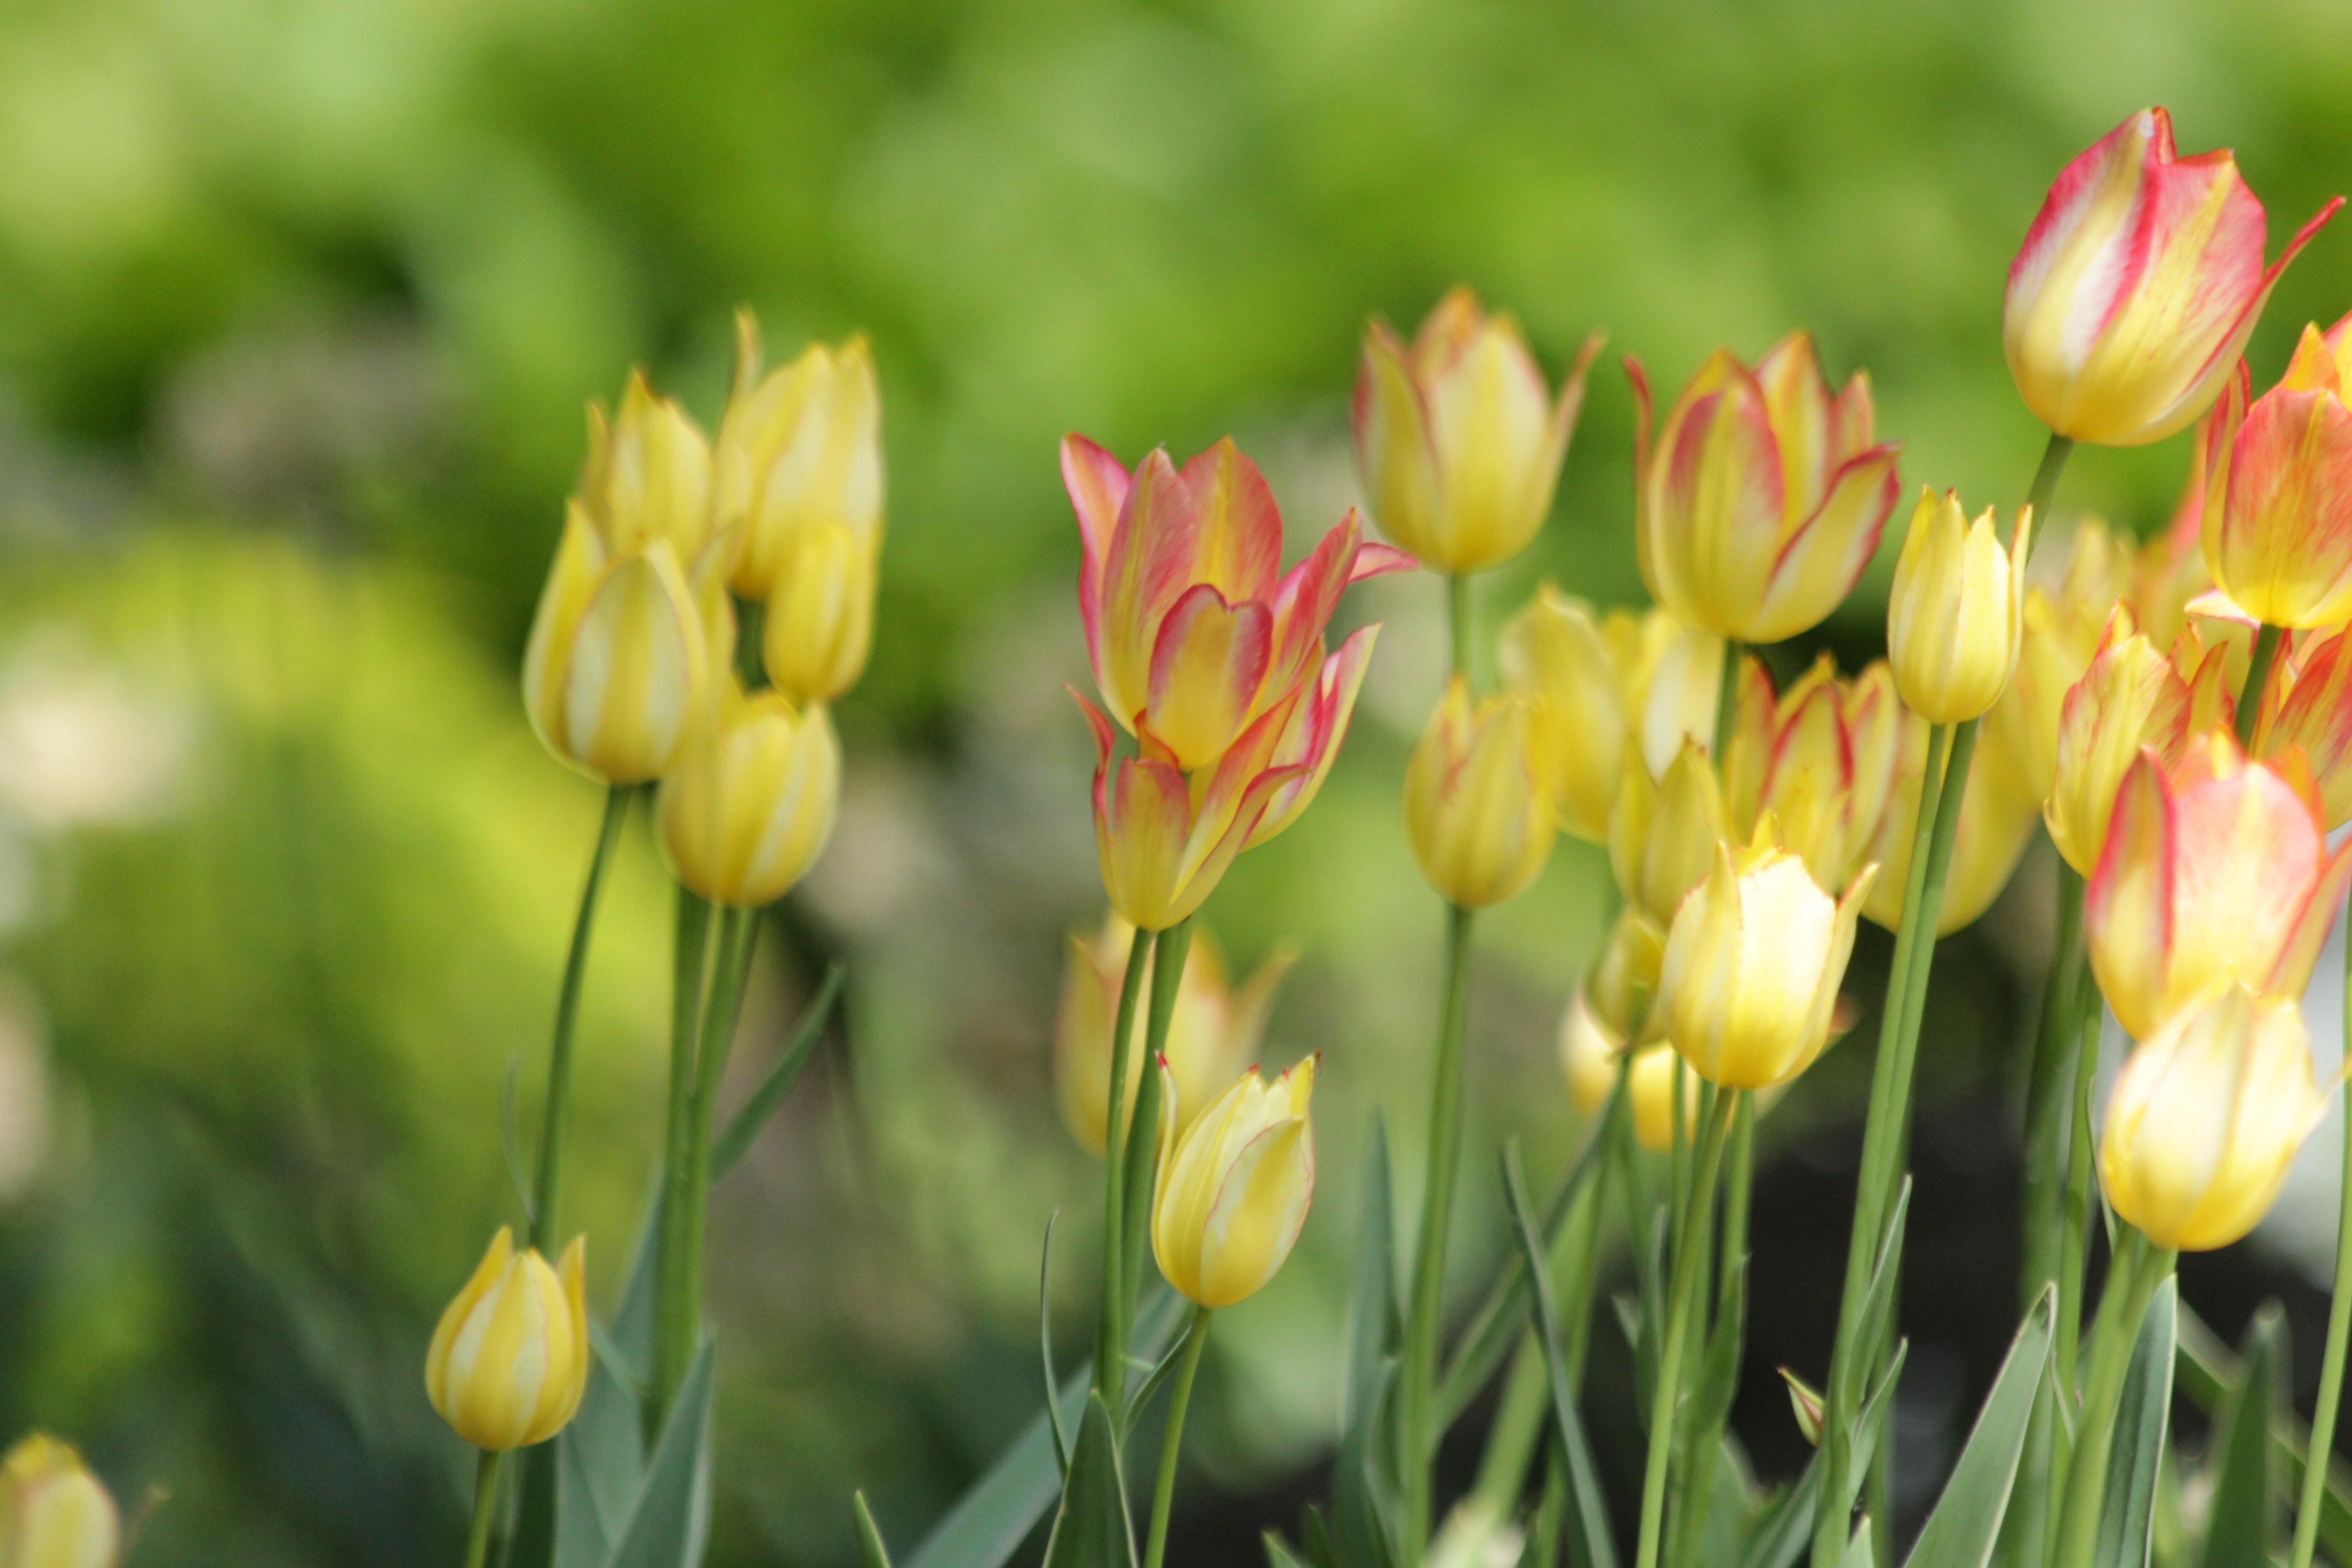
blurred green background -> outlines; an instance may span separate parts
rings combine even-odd
[[[767,949],[738,1065],[772,1058],[824,954],[852,963],[851,1021],[744,1169],[719,1191],[713,1235],[722,1395],[714,1563],[848,1563],[851,1487],[906,1545],[1034,1407],[1037,1241],[1063,1207],[1062,1344],[1082,1342],[1094,1175],[1053,1114],[1046,1054],[1065,930],[1097,918],[1085,732],[1060,685],[1085,676],[1054,443],[1076,427],[1129,458],[1235,434],[1269,472],[1299,548],[1353,500],[1344,409],[1365,317],[1412,323],[1456,279],[1517,313],[1552,374],[1595,324],[1670,389],[1718,342],[1749,355],[1805,325],[1834,375],[1867,364],[1907,478],[2013,505],[2042,440],[2009,384],[1997,330],[2007,259],[2062,163],[2146,101],[2172,108],[2186,151],[2233,144],[2280,240],[2352,175],[2352,12],[2333,4],[1573,4],[1269,0],[1092,6],[1051,0],[14,0],[0,19],[0,1422],[75,1437],[130,1506],[162,1489],[139,1563],[415,1563],[454,1559],[468,1458],[425,1405],[419,1368],[433,1319],[514,1205],[499,1127],[511,1063],[529,1124],[562,942],[599,801],[532,742],[514,691],[519,649],[582,447],[582,410],[635,363],[715,420],[736,304],[755,306],[780,355],[814,335],[873,334],[886,399],[889,534],[875,664],[841,711],[850,776],[840,832]],[[1276,1010],[1270,1057],[1328,1052],[1318,1118],[1326,1182],[1298,1257],[1271,1289],[1219,1321],[1177,1554],[1238,1562],[1257,1521],[1290,1518],[1335,1430],[1339,1278],[1369,1116],[1391,1109],[1412,1201],[1440,921],[1401,842],[1395,794],[1441,662],[1436,585],[1409,577],[1356,596],[1387,628],[1349,752],[1303,825],[1235,869],[1208,918],[1244,960],[1287,939],[1306,953]],[[2007,1291],[2008,1046],[2039,977],[2048,865],[2038,857],[1985,930],[1954,943],[1926,1062],[1922,1215],[1949,1226],[1930,1255]],[[1497,1247],[1490,1150],[1515,1131],[1549,1171],[1573,1135],[1552,1037],[1598,921],[1599,856],[1565,844],[1538,888],[1489,921],[1475,983],[1467,1279]],[[667,977],[666,882],[639,818],[597,936],[574,1176],[599,1291],[617,1279],[652,1169]],[[1604,360],[1545,538],[1480,591],[1499,616],[1546,574],[1600,603],[1634,601],[1624,379]],[[1775,1112],[1758,1243],[1837,1256],[1866,1029]],[[2065,498],[2143,530],[2164,516],[2187,464],[2180,441],[2076,460]],[[2252,348],[2258,379],[2276,373],[2301,321],[2341,313],[2352,230],[2337,224],[2290,270]],[[1794,1270],[1783,1359],[1825,1340],[1830,1279]],[[1852,662],[1874,651],[1886,561],[1823,637]],[[1871,1000],[1886,944],[1864,941],[1853,989]]]

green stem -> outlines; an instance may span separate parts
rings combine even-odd
[[[1716,1313],[1718,1323],[1741,1309],[1735,1289],[1740,1262],[1748,1254],[1754,1170],[1754,1096],[1721,1091],[1735,1102],[1727,1157],[1720,1261],[1715,1280]],[[1705,1541],[1714,1479],[1726,1426],[1725,1418],[1717,1418],[1685,1435],[1683,1462],[1685,1471],[1675,1489],[1679,1516],[1675,1520],[1669,1561],[1686,1567],[1697,1563]],[[1701,1250],[1699,1295],[1706,1295],[1704,1278],[1706,1236],[1696,1237]],[[1702,1340],[1692,1359],[1695,1367],[1706,1367],[1706,1345]],[[1729,1372],[1735,1385],[1740,1371],[1736,1360]]]
[[[2061,858],[2058,871],[2056,951],[2043,994],[2036,1044],[2027,1084],[2021,1224],[2023,1240],[2021,1277],[2021,1310],[2028,1310],[2058,1273],[2061,1219],[2059,1194],[2063,1190],[2069,1101],[2066,1090],[2080,1035],[2075,1026],[2077,997],[2087,978],[2082,920],[2084,883],[2082,876]]]
[[[2049,510],[2055,494],[2060,477],[2075,443],[2071,438],[2052,434],[2029,489],[2026,505],[2031,509],[2038,532],[2046,530],[2049,522]]]
[[[1182,1432],[1193,1384],[1208,1336],[1211,1310],[1196,1305],[1188,1334],[1181,1352],[1181,1360],[1173,1384],[1153,1496],[1144,1568],[1162,1568],[1174,1486],[1178,1471]]]
[[[2244,684],[2238,698],[2235,718],[2235,736],[2242,748],[2251,745],[2263,699],[2283,636],[2282,627],[2264,622],[2257,632]]]
[[[2093,1559],[2116,1415],[2132,1348],[2150,1298],[2172,1268],[2176,1253],[2153,1248],[2135,1227],[2124,1226],[2105,1292],[2119,1309],[2110,1313],[2107,1300],[2103,1300],[2073,1461],[2068,1475],[2055,1568],[2086,1568]]]
[[[1449,630],[1449,668],[1452,675],[1468,680],[1473,679],[1474,618],[1470,577],[1465,574],[1450,574],[1446,580]]]
[[[1125,1215],[1129,1216],[1122,1237],[1121,1311],[1122,1332],[1133,1322],[1145,1272],[1161,1113],[1160,1102],[1162,1087],[1155,1066],[1165,1050],[1189,953],[1191,927],[1189,919],[1157,934],[1145,1036],[1146,1055],[1139,1068],[1145,1074],[1138,1090],[1126,1155]]]
[[[719,943],[699,1037],[697,1078],[690,1118],[683,1201],[684,1237],[682,1305],[671,1327],[681,1342],[668,1349],[671,1362],[681,1368],[690,1365],[700,1339],[707,1273],[708,1203],[710,1184],[713,1123],[757,938],[758,912],[750,909],[728,909],[721,915]]]
[[[1472,909],[1448,906],[1444,992],[1436,1046],[1423,1207],[1406,1328],[1401,1405],[1402,1460],[1407,1493],[1405,1544],[1409,1560],[1418,1561],[1426,1547],[1430,1530],[1435,1437],[1432,1415],[1449,1227],[1464,1120],[1463,1082],[1468,993],[1468,963],[1474,920]]]
[[[484,1450],[478,1456],[476,1489],[464,1568],[485,1568],[488,1559],[488,1550],[496,1511],[496,1497],[506,1452]]]
[[[2076,1362],[2092,1205],[2091,1182],[2094,1149],[2092,1114],[2098,1061],[2098,1038],[2103,1014],[2095,992],[2088,1007],[2078,1009],[2073,1079],[2068,1097],[2069,1134],[2058,1275],[2059,1299],[2053,1357],[2059,1388],[2071,1391],[2076,1387]]]
[[[627,785],[609,785],[602,820],[577,910],[560,991],[551,1051],[543,1124],[534,1185],[530,1231],[532,1246],[550,1255],[559,1240],[561,1169],[568,1109],[573,1042],[591,936],[603,882],[625,821],[631,791]]]
[[[2352,1079],[2346,1080],[2347,1121],[2343,1131],[2337,1245],[2323,1363],[2305,1474],[2297,1508],[2290,1568],[2310,1568],[2315,1547],[2346,1368],[2347,1338],[2352,1338]],[[2347,938],[2344,1047],[2352,1052],[2352,938]]]
[[[655,1440],[691,1361],[694,1339],[688,1303],[687,1259],[691,1236],[685,1198],[691,1147],[694,1091],[703,1007],[710,982],[712,905],[680,884],[675,936],[671,1042],[661,1206],[657,1239],[654,1362],[646,1396],[645,1426],[648,1443]]]
[[[1127,1128],[1126,1086],[1137,1010],[1154,933],[1138,928],[1131,942],[1116,1017],[1107,1105],[1103,1293],[1094,1363],[1095,1387],[1113,1410],[1124,1395],[1125,1316],[1121,1310],[1121,1262],[1123,1258],[1124,1151]]]
[[[1693,1187],[1689,1229],[1694,1244],[1684,1247],[1675,1265],[1668,1294],[1669,1310],[1650,1418],[1636,1568],[1656,1568],[1661,1545],[1668,1462],[1674,1448],[1675,1414],[1686,1344],[1702,1271],[1696,1264],[1705,1248],[1696,1241],[1711,1221],[1713,1192],[1736,1102],[1740,1095],[1719,1095],[1714,1115],[1709,1116],[1700,1138]]]

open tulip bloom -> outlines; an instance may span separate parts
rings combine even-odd
[[[2322,332],[2308,325],[2280,384],[2251,403],[2243,365],[2229,380],[2205,431],[2204,560],[2218,592],[2229,607],[2251,621],[2289,628],[2332,626],[2352,618],[2352,316]]]

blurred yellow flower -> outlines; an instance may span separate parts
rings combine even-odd
[[[815,518],[803,524],[777,554],[762,628],[762,663],[774,688],[797,703],[829,702],[847,691],[864,671],[871,647],[880,537],[878,531],[862,533],[831,518]]]
[[[1655,995],[1666,934],[1662,925],[1638,907],[1629,904],[1619,912],[1608,943],[1593,964],[1582,989],[1601,1022],[1621,1039],[1641,1034]]]
[[[120,1559],[122,1529],[116,1506],[106,1488],[89,1471],[75,1447],[37,1431],[16,1441],[0,1459],[0,1568],[111,1568]]]
[[[1521,692],[1508,691],[1473,701],[1466,682],[1457,676],[1452,681],[1406,767],[1403,811],[1409,839],[1424,879],[1447,900],[1463,908],[1482,907],[1509,899],[1532,881],[1549,858],[1556,832],[1555,812],[1538,746],[1537,705]]]
[[[2021,768],[2007,756],[2007,734],[1989,725],[1981,731],[1975,760],[1965,784],[1936,931],[1940,937],[1979,919],[2005,887],[2031,840],[2041,814],[2040,800],[2025,792]],[[1872,921],[1891,931],[1899,931],[1928,745],[1928,721],[1915,714],[1906,714],[1903,756],[1895,784],[1869,856],[1880,868],[1862,912]]]
[[[739,530],[730,586],[748,600],[774,598],[811,530],[839,529],[870,563],[881,534],[885,479],[879,433],[880,405],[870,351],[863,335],[835,348],[814,343],[790,364],[764,374],[758,321],[747,309],[737,313],[737,358],[733,384],[712,455],[716,521]],[[793,691],[798,700],[839,694]]]
[[[840,791],[841,755],[828,711],[823,705],[799,709],[775,689],[743,694],[728,673],[729,690],[717,721],[690,742],[657,792],[655,816],[669,862],[681,884],[716,903],[751,909],[772,902],[796,884],[824,847],[835,820]]]
[[[1161,1062],[1161,1119],[1151,1226],[1153,1252],[1171,1286],[1201,1307],[1216,1309],[1244,1300],[1269,1282],[1289,1255],[1305,1220],[1315,1182],[1315,1160],[1308,1112],[1318,1058],[1308,1057],[1266,1085],[1253,1067],[1180,1133],[1179,1090],[1168,1064]]]
[[[1619,675],[1590,605],[1545,583],[1527,606],[1504,626],[1500,658],[1507,684],[1535,700],[1537,743],[1562,829],[1591,842],[1605,842],[1611,808],[1623,776],[1623,759],[1629,739],[1629,719]]]
[[[444,1312],[428,1351],[425,1383],[435,1408],[460,1436],[480,1449],[499,1451],[542,1443],[562,1429],[575,1413],[585,1386],[591,1352],[584,1300],[584,1237],[575,1238],[563,1253],[559,1269],[550,1268],[535,1248],[516,1252],[510,1227],[501,1227],[474,1275]]]
[[[1624,896],[1662,924],[1672,921],[1685,896],[1706,876],[1717,842],[1728,834],[1727,811],[1715,769],[1697,742],[1686,741],[1662,780],[1654,784],[1639,755],[1628,756],[1624,782],[1612,813],[1609,842],[1612,871]]]
[[[1895,688],[1908,707],[1935,724],[1954,724],[1980,717],[1993,706],[2007,684],[2018,654],[2024,574],[2033,522],[2029,510],[2020,512],[2011,544],[2005,552],[1994,530],[1994,510],[1989,507],[1972,521],[1966,518],[1955,490],[1938,497],[1924,489],[1895,568],[1888,615],[1888,645]]]
[[[2130,609],[2120,605],[2112,613],[2098,649],[2083,677],[2068,691],[2061,706],[2052,784],[2044,816],[2054,846],[2071,867],[2087,879],[2096,868],[2121,781],[2145,746],[2168,760],[2178,758],[2189,740],[2191,694],[2168,658],[2137,632]]]
[[[1727,770],[1727,837],[1746,838],[1767,812],[1775,819],[1780,844],[1802,858],[1817,882],[1826,889],[1841,888],[1862,864],[1887,806],[1900,750],[1904,715],[1886,661],[1875,661],[1850,681],[1837,678],[1833,658],[1825,652],[1784,694],[1776,695],[1763,664],[1751,657],[1744,662]],[[1699,850],[1694,863],[1703,868],[1708,851]]]

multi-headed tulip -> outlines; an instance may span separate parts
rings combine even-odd
[[[1534,879],[1549,858],[1556,834],[1554,795],[1538,702],[1514,689],[1475,700],[1458,675],[1451,682],[1407,765],[1404,791],[1404,816],[1409,842],[1424,879],[1447,900],[1463,908],[1478,908],[1510,899]]]
[[[2057,436],[2102,445],[2132,447],[2158,439],[2188,426],[2214,401],[2283,268],[2342,202],[2333,200],[2294,237],[2277,261],[2265,268],[2266,216],[2225,150],[2182,160],[2176,156],[2170,118],[2161,107],[2140,110],[2074,160],[2057,177],[2011,267],[2003,311],[2003,347],[2028,408]]]
[[[1934,724],[1955,724],[1980,717],[1993,707],[2009,680],[2020,644],[2024,574],[2032,530],[2031,510],[2020,511],[2009,550],[2004,551],[1994,530],[1994,509],[1988,508],[1971,522],[1966,518],[1955,490],[1939,498],[1924,488],[1896,565],[1888,610],[1888,646],[1895,684],[1906,705]]]
[[[7,1568],[114,1568],[122,1549],[121,1519],[111,1495],[88,1468],[75,1447],[37,1431],[16,1441],[0,1459],[0,1564]]]
[[[1850,682],[1837,678],[1833,658],[1825,653],[1786,693],[1776,696],[1764,665],[1750,658],[1743,668],[1734,739],[1727,766],[1729,836],[1745,839],[1768,812],[1776,820],[1779,843],[1803,859],[1818,883],[1827,889],[1844,886],[1864,861],[1886,807],[1900,752],[1902,711],[1887,664],[1875,661]]]
[[[2098,1156],[2103,1186],[2113,1210],[2162,1248],[2199,1251],[2227,1246],[2250,1232],[2273,1204],[2298,1148],[2326,1113],[2327,1100],[2314,1081],[2307,1030],[2293,998],[2263,995],[2232,984],[2196,998],[2128,1057],[2110,1096]]]
[[[777,690],[743,694],[729,672],[727,693],[716,721],[689,743],[656,794],[656,816],[663,844],[679,882],[715,903],[750,909],[778,900],[798,881],[824,847],[834,825],[839,799],[841,756],[828,710],[822,706],[797,708]]]
[[[501,1228],[476,1272],[444,1312],[429,1347],[425,1380],[433,1406],[462,1438],[481,1449],[501,1451],[544,1442],[569,1423],[584,1391],[591,1352],[584,1300],[584,1238],[575,1238],[562,1254],[560,1269],[550,1268],[536,1249],[515,1251],[510,1226]]]
[[[2053,583],[2028,584],[2023,595],[2017,660],[2006,689],[1985,718],[1981,747],[1997,749],[2017,769],[2019,792],[2039,802],[2050,796],[2055,773],[2061,710],[2068,690],[2086,674],[2115,606],[2131,589],[2136,563],[2126,546],[2097,520],[2085,520],[2074,532],[2063,569]]]
[[[2330,856],[2317,797],[2302,761],[2292,753],[2280,763],[2250,762],[2225,731],[2192,739],[2178,763],[2168,764],[2153,752],[2142,753],[2124,780],[2100,860],[2085,891],[2084,925],[2094,973],[2116,1018],[2135,1039],[2147,1039],[2187,1004],[2230,979],[2265,995],[2300,996],[2352,877],[2352,845]]]
[[[1598,332],[1587,338],[1556,401],[1510,315],[1484,313],[1471,289],[1457,287],[1430,313],[1410,347],[1379,319],[1368,326],[1352,406],[1357,465],[1375,520],[1396,544],[1435,571],[1458,574],[1488,568],[1517,555],[1531,541],[1545,518],[1583,397],[1588,367],[1604,340]]]
[[[1716,846],[1728,832],[1727,807],[1716,770],[1697,742],[1686,740],[1662,779],[1654,782],[1639,755],[1628,757],[1624,783],[1612,812],[1609,845],[1612,871],[1624,896],[1662,925],[1672,921],[1685,895],[1704,879],[1713,863]]]
[[[1304,1223],[1314,1188],[1315,1161],[1308,1111],[1318,1058],[1310,1056],[1266,1085],[1253,1067],[1180,1132],[1179,1093],[1171,1070],[1162,1062],[1159,1160],[1151,1217],[1152,1247],[1163,1275],[1178,1292],[1203,1308],[1223,1308],[1245,1299],[1267,1284],[1286,1261]]]
[[[1605,842],[1610,813],[1622,779],[1629,729],[1623,688],[1606,642],[1587,605],[1548,584],[1504,628],[1501,649],[1506,682],[1536,700],[1536,740],[1562,829],[1589,841]]]
[[[1769,816],[1749,844],[1737,850],[1718,842],[1713,868],[1675,916],[1663,963],[1659,994],[1668,1040],[1697,1074],[1722,1087],[1756,1089],[1786,1082],[1802,1072],[1826,1047],[1859,914],[1877,869],[1865,866],[1839,898],[1823,891],[1801,859],[1775,844]]]
[[[2009,755],[2006,733],[1989,728],[1983,733],[1964,788],[1936,930],[1939,936],[1965,927],[1982,915],[2007,884],[2029,842],[2041,814],[2041,797],[2030,793],[2023,768]],[[1928,723],[1917,715],[1907,715],[1898,775],[1869,856],[1880,865],[1863,914],[1889,931],[1899,931],[1928,746]]]
[[[1232,985],[1222,953],[1211,931],[1197,928],[1189,946],[1162,1054],[1178,1093],[1180,1133],[1256,1052],[1274,991],[1294,961],[1286,951],[1273,953],[1237,990]],[[1108,1095],[1118,1002],[1134,930],[1113,913],[1097,933],[1072,932],[1056,1026],[1054,1061],[1058,1100],[1065,1121],[1080,1145],[1100,1157],[1106,1146]],[[1131,1119],[1142,1074],[1130,1070],[1126,1079],[1126,1115]],[[1127,1046],[1134,1050],[1143,1036],[1139,1017]],[[1152,955],[1147,948],[1142,984],[1148,993]]]
[[[1871,558],[1898,495],[1894,444],[1874,444],[1874,415],[1867,376],[1860,372],[1835,395],[1828,389],[1808,336],[1797,332],[1772,348],[1752,371],[1726,350],[1711,355],[1685,389],[1652,440],[1650,392],[1638,361],[1627,360],[1636,402],[1636,524],[1639,563],[1654,597],[1684,623],[1717,636],[1757,643],[1780,641],[1822,622],[1852,588]]]
[[[2204,458],[2207,489],[2202,533],[2204,561],[2218,591],[2250,620],[2294,629],[2332,626],[2352,618],[2352,315],[2322,332],[2308,324],[2280,384],[2246,405],[2249,390],[2242,364],[2227,384],[2205,432]]]
[[[730,585],[746,599],[769,600],[783,587],[806,532],[837,526],[871,554],[881,532],[885,479],[879,436],[880,405],[870,352],[862,335],[835,348],[814,343],[789,365],[763,374],[761,343],[755,318],[746,310],[737,315],[737,357],[733,385],[712,453],[715,515],[719,526],[739,530]],[[796,693],[796,700],[836,694]]]
[[[722,598],[732,533],[711,531],[709,451],[701,433],[673,402],[655,396],[641,374],[632,374],[615,419],[591,405],[589,455],[530,632],[522,675],[526,708],[535,731],[555,753],[613,784],[641,783],[660,776],[673,764],[707,701],[709,634],[703,624],[707,608]]]
[[[2352,818],[2352,630],[2342,629],[2297,647],[2276,666],[2265,691],[2254,733],[2253,754],[2265,758],[2281,757],[2292,749],[2300,752],[2312,773],[2320,795],[2326,825],[2331,831]]]
[[[2062,708],[2045,818],[2053,842],[2073,869],[2088,878],[2097,866],[2121,783],[2145,746],[2164,759],[2177,759],[2189,740],[2191,692],[2166,656],[2138,632],[2129,609],[2118,605],[2110,616],[2101,644],[2084,674],[2066,693]]]

